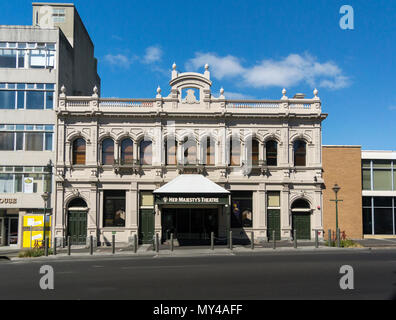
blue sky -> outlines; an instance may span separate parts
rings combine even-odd
[[[224,86],[226,98],[240,97],[266,99],[279,99],[284,86],[289,97],[299,92],[306,93],[308,98],[313,96],[312,91],[316,86],[323,104],[323,111],[330,115],[323,125],[323,144],[362,145],[363,149],[375,149],[396,150],[395,122],[396,118],[396,21],[396,2],[387,0],[304,0],[218,1],[214,0],[188,1],[177,0],[167,1],[129,1],[75,0],[75,4],[95,45],[95,54],[99,61],[99,73],[102,79],[102,97],[150,98],[155,96],[157,85],[161,86],[164,95],[168,93],[171,67],[175,61],[179,71],[203,71],[203,66],[207,61],[211,66],[213,85],[212,90],[216,96],[220,88]],[[0,1],[1,24],[31,24],[31,1],[24,0]],[[354,30],[342,30],[339,25],[341,5],[352,5],[354,12]]]

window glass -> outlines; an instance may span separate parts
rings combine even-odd
[[[391,168],[391,161],[383,160],[374,160],[373,163],[373,167],[376,168]]]
[[[29,132],[27,133],[25,133],[25,150],[28,151],[43,151],[43,133],[39,133]]]
[[[11,174],[0,174],[0,193],[12,193],[14,192],[13,181],[13,175]]]
[[[126,196],[126,191],[104,191],[104,227],[125,227],[125,222],[126,216],[125,212]]]
[[[85,165],[86,157],[86,144],[84,139],[80,138],[81,139],[76,139],[73,143],[73,164],[76,165]]]
[[[15,68],[17,67],[16,62],[17,64],[17,50],[1,49],[0,50],[0,68]]]
[[[193,139],[189,139],[185,141],[184,146],[184,155],[185,163],[188,164],[196,164],[197,162],[197,150],[196,143]]]
[[[280,192],[268,192],[268,207],[280,207]]]
[[[141,194],[141,201],[140,205],[144,207],[154,207],[154,196],[151,191],[143,191],[139,194]]]
[[[374,176],[374,190],[392,190],[392,179],[391,170],[375,169],[374,170],[373,174]]]
[[[294,142],[294,166],[306,166],[306,144],[304,141],[298,140]]]
[[[27,91],[26,94],[26,109],[44,109],[44,92],[42,91]]]
[[[24,142],[24,133],[20,132],[17,132],[16,135],[16,150],[19,151],[23,150]]]
[[[372,209],[370,208],[363,208],[363,233],[366,235],[371,235],[372,233]]]
[[[362,178],[363,190],[371,190],[371,171],[372,170],[364,169],[362,173]]]
[[[374,207],[392,207],[392,198],[390,197],[374,197]]]
[[[258,165],[259,161],[259,142],[257,140],[253,140],[252,143],[252,148],[251,159],[252,165]]]
[[[233,166],[240,166],[241,162],[241,146],[239,138],[232,138],[230,142],[230,165]]]
[[[17,91],[17,108],[20,109],[24,109],[25,103],[25,91]]]
[[[113,165],[114,163],[114,141],[111,139],[105,139],[102,143],[102,164],[105,165]]]
[[[131,139],[124,139],[121,144],[121,158],[122,164],[132,164],[133,162],[133,143]]]
[[[363,206],[366,207],[371,207],[372,203],[371,202],[371,197],[363,197]]]
[[[52,151],[53,147],[53,134],[51,133],[45,133],[45,150],[48,151]]]
[[[169,140],[169,145],[167,140],[166,142],[165,140],[166,158],[166,165],[176,165],[177,163],[176,155],[177,153],[177,141],[175,141]]]
[[[54,92],[50,91],[47,91],[46,94],[46,109],[51,109],[52,111],[54,104]]]
[[[253,205],[252,196],[252,192],[232,192],[232,196],[231,219],[231,227],[234,228],[248,227],[252,227],[252,220],[253,216],[252,211],[252,203]]]
[[[393,215],[392,208],[374,208],[374,222],[375,234],[380,235],[392,235],[393,233]]]
[[[46,64],[46,54],[45,50],[31,50],[30,53],[30,67],[33,68],[45,68]]]
[[[152,142],[150,141],[142,141],[140,144],[140,160],[142,165],[151,165],[152,163]]]
[[[215,163],[215,146],[214,141],[212,141],[209,137],[206,142],[206,165],[214,165]]]
[[[15,134],[14,133],[6,132],[0,132],[0,150],[5,151],[14,151],[14,138]]]
[[[15,91],[0,90],[0,109],[15,109]]]
[[[277,142],[275,141],[268,141],[266,144],[266,157],[267,165],[270,166],[277,166]]]

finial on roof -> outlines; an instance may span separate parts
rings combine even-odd
[[[223,87],[220,89],[220,94],[223,95],[225,91]]]
[[[174,62],[172,66],[172,69],[175,70],[176,70],[177,66],[175,62]]]
[[[157,91],[158,94],[161,94],[161,90],[160,86],[158,86]]]
[[[209,69],[209,64],[205,64],[205,70],[208,71]]]
[[[93,89],[93,93],[96,94],[98,94],[98,89],[96,85],[95,85]]]
[[[316,99],[318,95],[318,90],[315,88],[313,92],[313,93],[315,97]]]
[[[284,96],[285,96],[287,92],[288,91],[284,88],[283,87],[282,94]]]
[[[64,94],[66,93],[66,89],[64,85],[62,85],[61,89],[61,93]]]

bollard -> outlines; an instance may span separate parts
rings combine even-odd
[[[45,255],[47,258],[48,254],[49,240],[49,238],[46,238],[45,243]]]
[[[138,239],[136,234],[134,234],[134,253],[137,253],[138,247]]]
[[[55,257],[57,254],[57,238],[54,238],[54,246],[53,253]]]
[[[254,232],[251,232],[251,248],[253,251],[255,247],[254,242]]]
[[[70,256],[71,254],[71,239],[69,235],[67,238],[68,255]]]
[[[91,234],[90,239],[90,255],[93,255],[93,237]]]
[[[229,238],[229,249],[232,250],[233,250],[233,244],[232,235],[232,231],[230,231]]]
[[[337,229],[336,238],[337,236],[337,247],[340,248],[341,246],[340,231],[340,229]]]
[[[298,246],[297,239],[297,230],[295,228],[293,235],[294,247],[296,250]]]
[[[112,254],[115,254],[115,236],[113,233],[112,238]]]
[[[318,230],[315,230],[315,248],[319,248],[319,245],[318,232],[319,234]]]
[[[332,232],[330,228],[328,231],[328,246],[331,247],[331,246],[332,238],[331,240]]]
[[[273,238],[273,248],[275,251],[276,247],[276,233],[274,229],[272,234]]]
[[[159,250],[159,235],[160,234],[156,233],[156,251],[158,254]]]
[[[213,252],[214,249],[214,232],[211,232],[211,247],[210,247]]]
[[[170,236],[171,246],[171,252],[175,251],[174,250],[174,235],[172,232]]]
[[[153,236],[152,242],[153,244],[153,251],[157,250],[156,249],[155,236],[154,234]]]

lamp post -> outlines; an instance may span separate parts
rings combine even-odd
[[[334,191],[335,195],[335,200],[329,200],[335,202],[336,206],[336,232],[337,232],[339,227],[338,226],[338,202],[342,202],[344,200],[339,200],[338,197],[338,193],[341,189],[336,183],[332,189]]]
[[[50,193],[46,192],[41,195],[41,196],[44,202],[44,212],[43,229],[43,246],[45,246],[45,230],[46,220],[46,216],[47,202],[49,198],[49,194]]]

